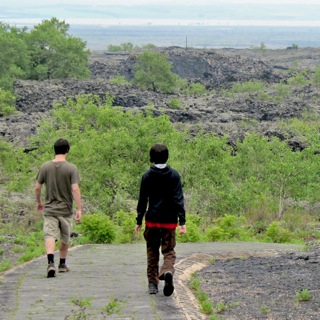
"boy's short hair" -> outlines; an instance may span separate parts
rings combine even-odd
[[[167,147],[165,144],[159,143],[157,143],[153,145],[150,150],[150,162],[157,164],[163,164],[167,162],[169,156],[169,152]]]
[[[55,142],[54,147],[55,155],[61,154],[65,154],[69,152],[70,148],[70,146],[69,142],[65,139],[59,139]]]

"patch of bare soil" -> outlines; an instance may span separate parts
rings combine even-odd
[[[318,249],[312,249],[311,251],[294,253],[290,253],[273,256],[263,257],[251,256],[247,258],[217,259],[214,264],[209,265],[198,272],[201,282],[201,290],[209,295],[209,299],[215,306],[219,303],[223,310],[218,315],[219,319],[255,320],[259,319],[278,320],[320,320],[320,254]],[[310,296],[303,296],[302,290]]]

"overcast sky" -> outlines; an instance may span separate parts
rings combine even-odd
[[[69,0],[65,1],[59,0],[0,0],[0,20],[19,19],[47,19],[53,17],[70,21],[95,19],[98,24],[102,20],[112,20],[113,24],[120,20],[136,20],[148,19],[159,23],[160,20],[173,21],[180,24],[180,21],[201,21],[219,23],[222,21],[233,21],[236,23],[250,23],[255,21],[254,26],[262,22],[267,24],[284,22],[288,25],[293,23],[297,25],[320,25],[320,0],[173,0]]]
[[[66,1],[52,0],[23,0],[23,5],[42,5],[49,4],[47,5],[58,4],[64,5],[68,4],[105,5],[130,5],[130,6],[143,4],[148,5],[154,4],[155,5],[164,5],[168,6],[173,5],[200,5],[223,4],[242,4],[246,3],[263,4],[302,4],[306,5],[311,4],[316,4],[320,6],[319,0],[196,0],[198,1],[190,0],[127,0],[70,0]],[[19,5],[21,8],[22,0],[0,0],[0,5],[4,5],[8,6]]]

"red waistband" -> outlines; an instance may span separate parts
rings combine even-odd
[[[158,223],[154,222],[146,221],[146,226],[150,228],[152,227],[157,228],[176,229],[175,228],[179,225],[176,223]]]

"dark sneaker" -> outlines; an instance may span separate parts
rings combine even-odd
[[[151,282],[148,286],[148,290],[149,294],[154,294],[158,293],[158,288],[156,284],[152,283]]]
[[[50,263],[49,265],[48,263],[47,272],[47,278],[55,277],[56,273],[56,271],[54,263]]]
[[[67,265],[63,263],[64,264],[59,264],[58,269],[59,272],[68,272],[70,270]]]
[[[169,271],[165,273],[164,276],[165,286],[164,284],[163,292],[165,296],[171,296],[174,290],[173,280],[173,276],[172,272]]]

